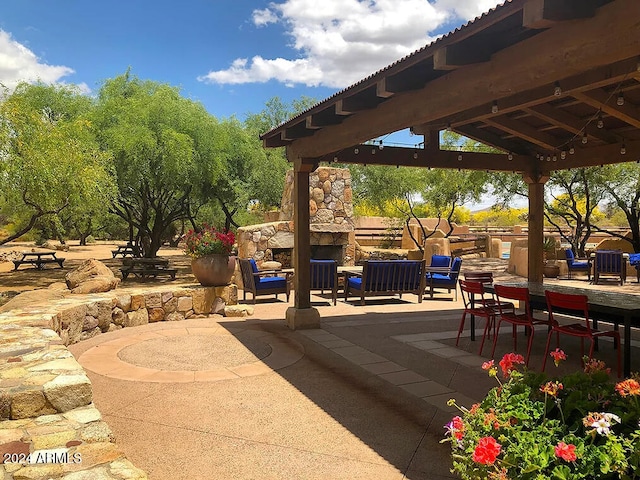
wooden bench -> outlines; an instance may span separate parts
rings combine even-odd
[[[370,261],[364,262],[361,276],[356,277],[357,273],[346,270],[344,283],[345,301],[348,300],[349,293],[360,296],[360,304],[365,306],[365,296],[391,296],[396,294],[411,293],[418,296],[418,302],[421,303],[425,287],[425,260],[418,261],[402,260],[391,260],[389,261]]]
[[[21,265],[30,264],[35,266],[39,270],[43,269],[46,264],[58,264],[60,268],[63,268],[63,264],[66,258],[57,258],[54,252],[41,253],[35,252],[28,252],[23,254],[22,259],[18,260],[13,260],[14,267],[14,271],[18,269]],[[42,258],[44,257],[52,257],[50,258]]]

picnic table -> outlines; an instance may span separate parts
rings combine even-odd
[[[123,246],[118,246],[116,250],[112,250],[112,258],[116,258],[116,256],[121,255],[124,259],[128,254],[132,257],[141,257],[141,253],[138,246],[129,242]]]
[[[125,281],[130,273],[141,278],[152,277],[156,277],[160,275],[169,275],[173,281],[177,272],[177,269],[169,268],[169,261],[166,259],[158,257],[154,258],[140,258],[134,257],[130,258],[123,258],[123,267],[119,268]]]
[[[27,264],[31,264],[40,270],[44,269],[45,265],[54,263],[58,264],[60,268],[63,268],[63,263],[66,258],[57,258],[55,252],[23,252],[21,260],[13,260],[14,266],[14,271],[18,269],[22,265]]]

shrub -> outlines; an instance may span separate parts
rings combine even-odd
[[[609,371],[601,361],[585,359],[585,371],[550,380],[543,374],[517,370],[524,361],[523,356],[509,353],[499,363],[504,381],[498,379],[498,368],[493,361],[484,363],[483,368],[498,381],[498,386],[492,389],[483,401],[468,409],[457,406],[462,413],[446,426],[447,438],[452,447],[453,471],[465,479],[555,479],[560,480],[587,479],[624,479],[637,478],[640,473],[640,383],[637,376],[617,383],[610,382]],[[567,356],[560,350],[551,353],[556,364]]]

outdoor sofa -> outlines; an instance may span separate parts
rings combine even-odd
[[[345,282],[344,286],[345,300],[351,295],[360,296],[360,305],[365,305],[365,297],[372,296],[392,296],[397,294],[401,296],[404,293],[411,293],[418,296],[418,302],[422,303],[422,297],[425,287],[425,261],[401,260],[382,260],[378,261],[364,261],[361,277],[347,271],[345,275]]]

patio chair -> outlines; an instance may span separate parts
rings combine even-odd
[[[566,249],[565,254],[568,271],[568,279],[572,279],[572,272],[586,272],[588,277],[589,282],[591,278],[591,262],[587,259],[577,259],[573,253],[572,249]]]
[[[488,272],[478,271],[464,272],[464,280],[469,281],[478,282],[482,283],[486,294],[487,294],[487,287],[493,287],[493,273],[489,271]],[[488,296],[484,298],[484,303],[488,306],[495,308],[498,312],[498,302],[493,291]],[[502,302],[504,309],[514,309],[513,303],[509,302]]]
[[[448,267],[433,265],[435,254],[432,258],[432,265],[426,268],[426,285],[429,290],[431,299],[433,297],[434,289],[447,289],[450,294],[453,289],[456,302],[457,300],[457,289],[458,279],[462,263],[462,259],[459,257],[455,257]],[[428,271],[435,266],[438,271]]]
[[[584,338],[589,339],[591,343],[588,358],[592,358],[596,340],[600,337],[610,337],[614,339],[614,347],[618,346],[617,351],[617,362],[618,376],[621,377],[621,370],[620,335],[617,330],[600,331],[590,326],[588,299],[586,295],[560,293],[546,290],[545,293],[551,326],[548,336],[545,351],[542,369],[544,371],[549,353],[551,338],[554,332],[556,333],[556,346],[559,347],[559,335],[563,334],[581,338],[581,358],[584,358]],[[582,318],[585,323],[575,323],[567,325],[561,325],[553,315],[560,313]]]
[[[253,304],[257,303],[255,298],[259,295],[275,294],[276,300],[279,293],[285,293],[287,302],[289,301],[290,291],[290,277],[291,273],[287,272],[284,277],[275,275],[279,272],[273,270],[259,271],[256,263],[254,259],[238,259],[240,266],[243,284],[243,300],[246,300],[247,291],[253,293]]]
[[[511,323],[514,350],[517,350],[517,326],[523,326],[529,335],[525,363],[528,366],[535,330],[535,326],[542,324],[550,326],[550,319],[538,319],[533,317],[529,291],[527,287],[518,287],[502,285],[495,285],[494,288],[499,307],[499,318],[496,328],[498,334],[499,334],[502,321]],[[519,302],[519,309],[512,308],[510,309],[502,307],[504,300],[513,304]],[[495,334],[491,357],[493,358],[496,348],[498,335]]]
[[[488,333],[490,334],[491,328],[495,326],[495,319],[497,312],[495,308],[487,303],[489,299],[485,297],[485,289],[483,283],[479,282],[459,279],[459,284],[464,304],[464,308],[456,340],[456,346],[458,346],[459,340],[464,327],[467,314],[474,316],[482,317],[486,318],[485,326],[482,339],[480,346],[478,355],[482,354],[484,343]]]
[[[320,290],[323,295],[325,290],[332,291],[333,305],[337,304],[338,283],[337,266],[337,262],[334,260],[316,260],[312,259],[310,265],[310,290]]]
[[[595,252],[594,261],[594,266],[593,283],[598,284],[601,276],[611,276],[618,277],[621,286],[626,279],[626,261],[623,256],[623,252],[619,250],[599,250]]]

